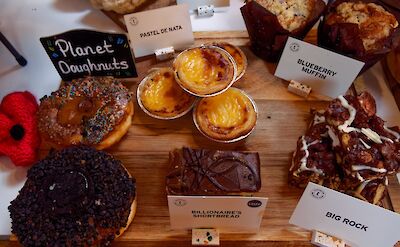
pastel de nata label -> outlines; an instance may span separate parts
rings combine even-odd
[[[47,53],[63,80],[70,80],[88,75],[103,76],[126,77],[136,77],[137,73],[126,34],[103,33],[89,30],[72,30],[67,32],[47,37],[39,38]]]
[[[230,232],[256,232],[259,230],[260,226],[267,202],[267,198],[257,197],[220,196],[172,196],[168,195],[168,203],[170,216],[171,228],[174,229],[211,228],[217,228],[221,231]]]
[[[275,75],[276,76],[289,81],[294,80],[311,87],[315,92],[329,96],[334,98],[345,93],[355,79],[362,68],[364,63],[319,47],[293,38],[289,37],[276,70]]]
[[[183,4],[141,12],[125,15],[124,17],[135,56],[138,57],[154,54],[155,50],[173,46],[176,49],[185,49],[194,43],[194,38],[187,4]]]
[[[371,204],[350,196],[324,187],[313,183],[309,183],[304,192],[297,206],[290,219],[290,223],[309,230],[317,230],[344,240],[352,246],[367,247],[393,247],[396,242],[400,240],[400,236],[399,232],[400,226],[400,215],[396,213]]]

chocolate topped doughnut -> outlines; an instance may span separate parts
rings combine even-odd
[[[49,96],[44,96],[41,100],[38,113],[38,126],[41,136],[51,144],[57,147],[65,147],[71,145],[82,144],[94,146],[98,149],[107,148],[120,139],[126,132],[131,124],[131,120],[133,113],[133,105],[131,101],[131,94],[125,86],[111,77],[87,77],[85,78],[77,79],[63,85]]]
[[[21,244],[25,246],[106,246],[128,226],[135,213],[136,202],[135,197],[135,179],[131,177],[120,162],[107,153],[83,146],[75,146],[53,153],[35,165],[28,171],[27,180],[16,199],[11,202],[9,209],[12,221],[12,233],[16,235]]]

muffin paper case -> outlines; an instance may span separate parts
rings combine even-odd
[[[251,49],[256,55],[265,60],[273,62],[277,61],[280,57],[286,42],[289,36],[300,39],[303,39],[309,31],[319,19],[326,7],[325,3],[321,0],[316,0],[313,8],[305,24],[296,29],[292,30],[291,32],[283,28],[279,22],[277,16],[272,13],[256,2],[254,1],[249,1],[240,9],[245,22],[247,30],[249,34],[251,45]]]
[[[368,51],[364,47],[363,42],[360,36],[360,31],[357,24],[349,23],[335,23],[330,25],[326,23],[326,16],[334,11],[335,7],[344,2],[360,2],[360,0],[335,0],[329,2],[324,18],[320,23],[318,29],[318,45],[322,47],[360,61],[364,62],[365,64],[360,73],[360,74],[364,72],[380,60],[395,47],[399,43],[400,33],[399,25],[393,31],[384,41],[381,48]],[[376,0],[363,0],[362,3],[374,3],[383,7],[388,12],[394,15],[399,23],[400,17],[400,11],[398,11],[388,5]]]

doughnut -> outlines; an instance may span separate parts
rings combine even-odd
[[[114,159],[111,155],[88,146],[73,146],[62,150],[53,152],[30,168],[27,174],[27,180],[16,198],[11,203],[9,209],[12,221],[12,232],[23,246],[107,246],[128,227],[134,217],[136,209],[136,192],[135,179],[131,177],[120,161]]]
[[[39,132],[42,138],[53,147],[60,148],[80,144],[92,146],[99,150],[107,148],[119,141],[128,130],[132,122],[132,118],[134,111],[134,107],[131,100],[132,95],[125,86],[111,77],[87,77],[74,80],[63,85],[49,96],[45,96],[40,100],[40,104],[38,112],[38,126]]]

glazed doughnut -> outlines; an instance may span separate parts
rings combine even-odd
[[[107,246],[128,227],[134,217],[136,209],[136,192],[135,181],[123,166],[121,162],[106,153],[87,146],[74,146],[51,154],[28,170],[27,179],[17,198],[12,201],[9,209],[12,221],[12,232],[23,246]]]
[[[63,85],[49,96],[45,96],[41,100],[38,112],[38,127],[40,134],[44,140],[54,147],[60,148],[72,145],[82,144],[93,146],[98,149],[104,149],[119,141],[128,130],[131,124],[134,111],[134,107],[131,100],[132,96],[126,87],[111,77],[87,77],[71,81]]]

